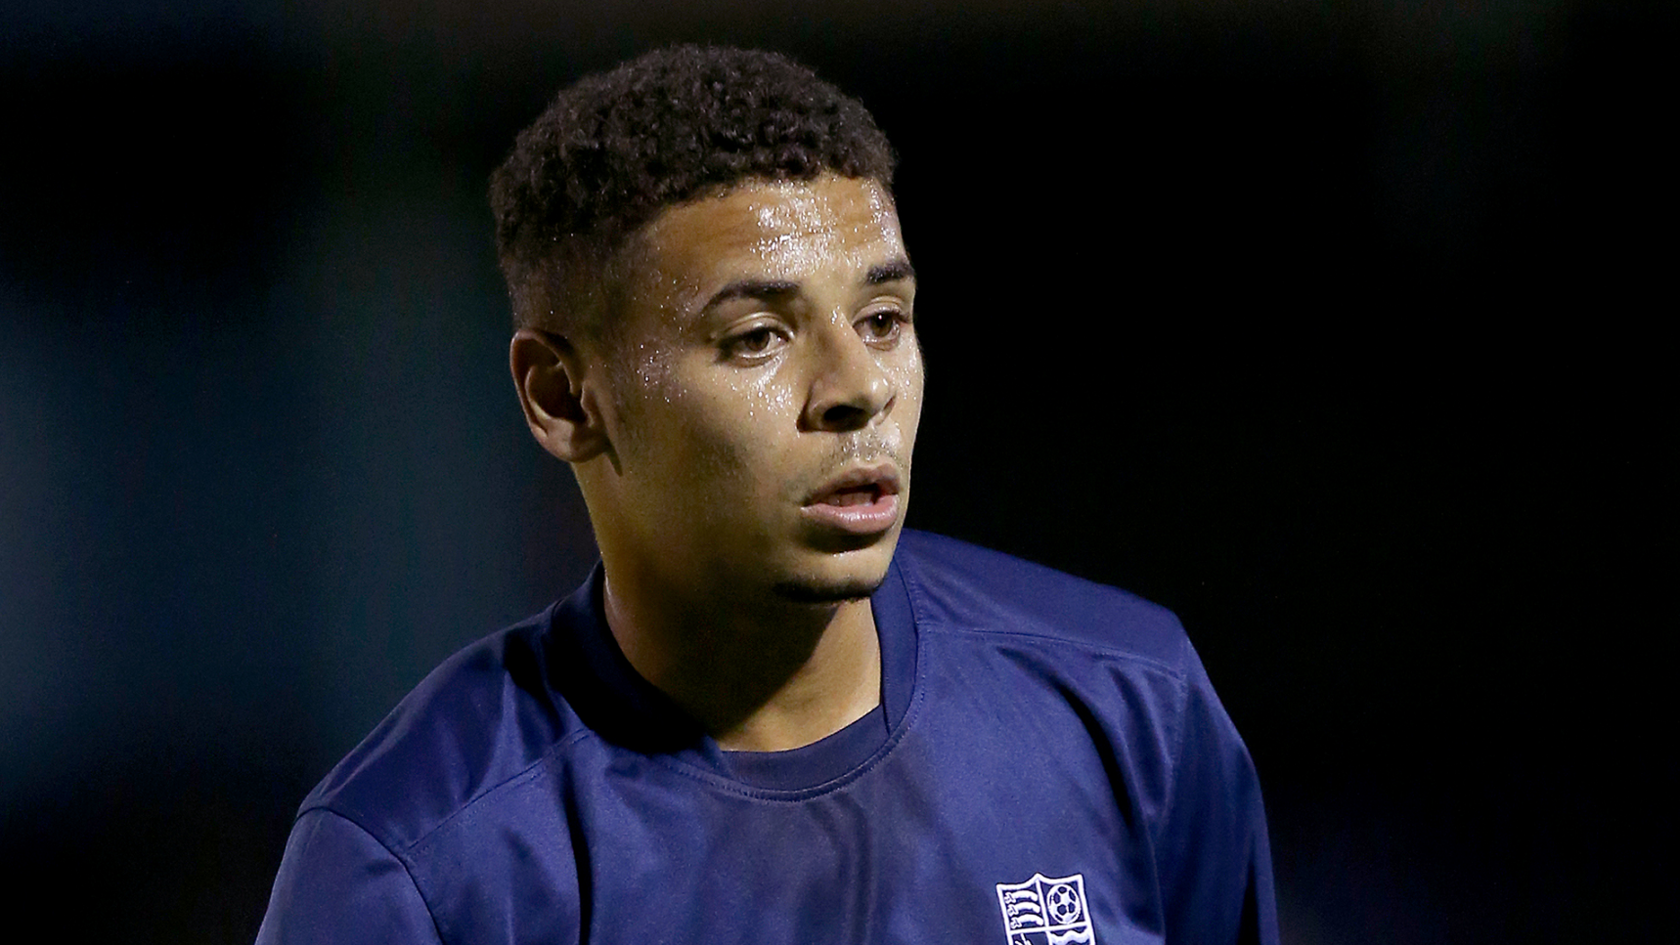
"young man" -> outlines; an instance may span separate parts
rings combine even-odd
[[[924,380],[913,315],[915,281],[891,198],[889,146],[860,105],[781,56],[681,47],[654,53],[572,87],[525,133],[492,184],[501,251],[518,322],[509,360],[525,415],[539,443],[574,469],[597,536],[602,561],[584,587],[539,616],[469,647],[435,672],[304,801],[259,942],[1033,942],[1275,942],[1266,825],[1251,763],[1174,617],[1138,598],[940,537],[901,533]]]

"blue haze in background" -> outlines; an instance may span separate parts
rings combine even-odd
[[[1270,802],[1286,934],[1292,942],[1673,941],[1674,921],[1650,908],[1674,887],[1674,771],[1656,642],[1671,625],[1674,415],[1660,345],[1633,319],[1666,261],[1675,159],[1657,120],[1673,11],[1560,0],[1471,5],[1165,3],[744,5],[315,3],[17,4],[0,15],[7,139],[0,153],[0,854],[22,874],[0,897],[21,911],[68,890],[90,905],[53,919],[60,937],[233,944],[253,938],[294,809],[310,786],[442,657],[570,590],[595,560],[571,474],[530,441],[506,374],[507,313],[484,196],[487,174],[558,86],[663,41],[713,40],[786,49],[866,101],[902,154],[896,194],[922,284],[917,307],[930,377],[911,522],[1132,589],[1178,610],[1255,754]]]

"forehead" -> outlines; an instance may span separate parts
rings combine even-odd
[[[889,194],[877,181],[826,175],[810,181],[749,181],[720,194],[670,208],[649,224],[641,235],[642,261],[669,288],[681,294],[701,292],[714,283],[753,275],[802,283],[828,278],[845,279],[904,252],[897,215]]]

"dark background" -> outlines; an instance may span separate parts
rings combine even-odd
[[[1268,793],[1285,936],[1292,943],[1674,942],[1676,776],[1662,637],[1673,634],[1673,347],[1650,326],[1672,312],[1674,8],[1579,2],[992,2],[661,4],[464,3],[96,3],[10,3],[0,21],[0,740],[0,898],[69,939],[238,944],[254,937],[294,807],[312,784],[445,654],[568,591],[594,556],[570,474],[529,441],[505,373],[507,315],[483,193],[488,172],[559,85],[668,40],[711,40],[784,49],[866,101],[900,151],[899,204],[922,285],[917,311],[930,371],[911,522],[1134,589],[1179,611],[1255,755]]]

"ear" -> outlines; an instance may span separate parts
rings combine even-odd
[[[510,346],[510,366],[523,411],[533,435],[548,452],[568,463],[584,462],[610,450],[610,443],[592,385],[586,386],[584,360],[576,348],[563,336],[527,327],[516,330]]]

